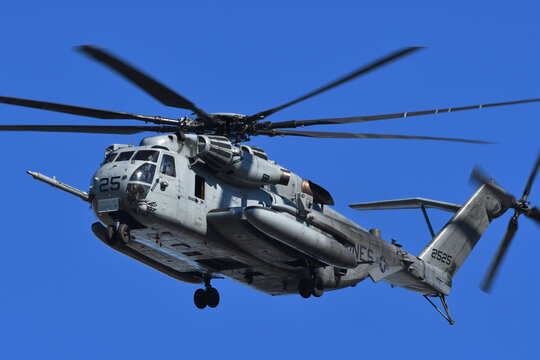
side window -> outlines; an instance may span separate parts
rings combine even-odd
[[[119,154],[119,155],[116,159],[116,161],[126,161],[130,159],[134,152],[135,151],[127,151]]]
[[[112,152],[108,154],[105,159],[103,163],[104,164],[109,163],[113,161],[114,161],[114,160],[118,154],[119,153],[112,153]]]
[[[200,199],[204,200],[205,192],[205,182],[204,178],[198,175],[195,175],[195,196]]]
[[[170,156],[171,155],[164,154],[162,158],[162,161],[160,167],[159,173],[169,176],[174,177],[176,176],[175,168],[175,164],[174,157]]]

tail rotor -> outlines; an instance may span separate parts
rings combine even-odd
[[[531,188],[540,167],[540,152],[537,157],[535,165],[529,177],[521,198],[518,200],[512,195],[507,192],[501,187],[488,180],[489,178],[478,166],[474,168],[471,176],[471,180],[477,183],[482,184],[489,188],[494,195],[499,199],[504,207],[514,209],[514,214],[510,220],[505,234],[494,257],[482,284],[481,289],[485,292],[490,292],[494,279],[502,260],[506,253],[518,229],[518,219],[520,215],[524,215],[534,220],[540,225],[540,210],[536,207],[530,207],[530,203],[527,199],[530,193]]]

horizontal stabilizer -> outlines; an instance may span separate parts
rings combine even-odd
[[[461,205],[445,202],[421,198],[407,198],[405,199],[400,199],[381,201],[349,204],[350,207],[357,210],[377,210],[400,209],[415,209],[423,207],[426,208],[433,208],[456,213],[461,207]]]

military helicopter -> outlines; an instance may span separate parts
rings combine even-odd
[[[517,220],[521,213],[540,223],[540,211],[526,201],[540,164],[539,156],[519,201],[476,169],[472,177],[482,185],[464,205],[419,198],[394,200],[350,205],[354,210],[420,208],[424,214],[433,239],[418,256],[408,253],[398,244],[383,240],[378,229],[366,230],[331,208],[335,201],[327,190],[270,160],[262,148],[244,145],[252,136],[300,136],[318,138],[347,138],[406,139],[485,143],[477,140],[423,136],[345,133],[294,130],[294,128],[314,125],[355,123],[476,109],[540,101],[532,99],[442,109],[367,116],[272,122],[263,120],[274,113],[338,86],[419,50],[421,47],[408,47],[384,56],[329,84],[282,105],[251,115],[227,113],[207,113],[192,102],[100,47],[85,45],[78,50],[118,73],[165,105],[192,111],[195,117],[167,118],[0,96],[1,103],[103,119],[133,119],[154,125],[0,125],[0,131],[36,131],[127,135],[146,132],[164,134],[144,138],[139,145],[113,144],[106,149],[104,159],[95,173],[88,191],[80,190],[37,172],[27,171],[31,176],[90,203],[98,221],[90,227],[97,238],[110,247],[180,281],[205,285],[194,292],[194,303],[200,309],[218,306],[220,298],[212,280],[225,277],[271,295],[300,294],[303,298],[320,297],[326,291],[353,286],[369,277],[374,282],[381,281],[422,294],[449,323],[453,324],[445,298],[450,292],[453,278],[491,221],[512,207],[515,212],[483,288],[487,290],[517,228]],[[434,208],[456,213],[436,235],[426,214],[426,208]],[[444,313],[432,301],[433,296],[440,299]]]

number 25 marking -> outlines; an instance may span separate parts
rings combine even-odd
[[[120,176],[113,176],[115,177],[107,178],[101,178],[100,180],[99,191],[102,192],[106,192],[110,190],[113,191],[115,190],[119,190],[120,188],[120,184],[118,180],[120,179]],[[110,189],[108,187],[110,184]]]

